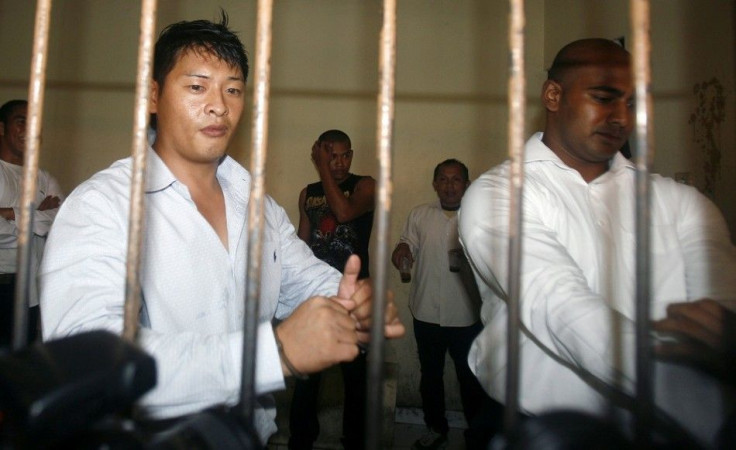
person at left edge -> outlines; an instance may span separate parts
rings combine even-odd
[[[8,101],[0,107],[0,348],[8,348],[12,340],[12,333],[14,314],[15,285],[17,268],[20,207],[21,203],[23,170],[26,139],[26,126],[28,111],[28,101],[19,99]],[[39,313],[37,281],[35,277],[48,233],[63,199],[63,194],[57,180],[45,170],[38,170],[35,196],[32,201],[37,205],[32,217],[33,229],[30,242],[30,267],[28,339],[32,343],[38,336]]]

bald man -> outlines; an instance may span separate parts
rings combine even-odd
[[[614,402],[614,392],[633,395],[635,384],[635,167],[619,153],[632,131],[634,90],[629,53],[611,40],[585,39],[566,45],[557,55],[542,88],[542,101],[546,111],[545,132],[535,134],[526,142],[520,310],[522,324],[520,374],[520,411],[531,416],[555,409],[575,409],[603,416],[614,410],[628,416],[626,405]],[[651,178],[652,319],[664,319],[668,304],[710,298],[724,305],[736,298],[736,255],[725,222],[717,208],[695,189],[654,174]],[[503,402],[505,394],[509,199],[509,162],[489,170],[471,185],[463,199],[459,220],[461,242],[473,266],[483,300],[482,315],[486,326],[470,349],[469,364],[491,396]],[[729,408],[717,382],[687,367],[657,363],[656,403],[688,428],[699,442],[709,445]]]

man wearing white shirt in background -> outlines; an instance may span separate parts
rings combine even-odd
[[[26,141],[26,126],[28,107],[27,100],[11,100],[0,106],[0,348],[9,347],[12,337],[13,313],[19,230],[16,223],[19,218],[22,190],[23,167]],[[33,341],[37,337],[39,316],[37,283],[35,278],[44,248],[45,240],[63,197],[58,182],[47,171],[39,170],[34,201],[36,206],[32,219],[33,225],[31,256],[29,300],[28,340]]]
[[[633,394],[636,382],[634,329],[635,307],[635,167],[618,153],[632,132],[634,91],[629,53],[612,41],[588,38],[569,44],[557,54],[541,93],[546,112],[546,130],[531,137],[525,147],[521,282],[520,412],[534,416],[550,410],[570,408],[605,417],[611,411],[611,398],[601,386]],[[672,303],[713,304],[722,312],[736,297],[736,254],[724,221],[716,207],[695,189],[653,174],[651,178],[652,319],[661,320],[675,312]],[[491,396],[503,402],[505,393],[509,200],[509,162],[488,171],[472,184],[464,197],[459,220],[461,241],[475,272],[483,301],[481,316],[486,326],[471,348],[469,365]],[[718,381],[688,367],[656,363],[656,402],[702,443],[713,446],[714,437],[730,407]]]
[[[446,159],[434,168],[432,186],[438,197],[435,201],[417,206],[412,209],[407,219],[398,244],[392,254],[392,262],[401,273],[404,282],[407,269],[416,263],[409,299],[421,371],[420,390],[424,419],[429,431],[413,444],[412,449],[436,449],[446,446],[449,428],[445,407],[444,373],[446,353],[450,355],[454,363],[464,415],[469,427],[465,433],[466,449],[486,449],[488,442],[499,428],[503,408],[487,396],[468,366],[467,359],[470,345],[482,329],[479,314],[480,300],[476,283],[458,242],[457,212],[464,194],[470,182],[468,168],[457,159]]]
[[[146,212],[141,273],[142,297],[139,344],[156,359],[158,378],[156,387],[142,398],[138,408],[149,418],[166,419],[196,412],[215,404],[235,404],[239,398],[248,231],[247,224],[251,175],[225,153],[243,113],[248,65],[242,43],[228,27],[224,12],[220,24],[202,20],[172,24],[162,32],[156,44],[150,110],[155,115],[156,137],[149,151],[145,191]],[[297,236],[283,209],[269,197],[265,197],[256,378],[256,393],[263,394],[285,387],[284,375],[302,376],[358,356],[358,342],[368,340],[372,288],[367,280],[356,280],[361,264],[356,256],[347,261],[344,275],[316,258]],[[98,328],[121,332],[123,320],[126,250],[132,158],[127,158],[98,173],[74,190],[62,207],[50,236],[41,271],[41,305],[45,340]],[[256,408],[255,425],[263,443],[276,431],[274,402],[261,395],[262,408]],[[386,309],[386,337],[399,337],[404,331],[391,300]],[[271,324],[273,318],[284,319],[275,329]]]

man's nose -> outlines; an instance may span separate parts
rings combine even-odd
[[[208,99],[207,110],[208,113],[212,113],[219,117],[227,114],[228,110],[224,97],[223,93],[222,93],[214,89],[210,91],[210,95]]]
[[[619,126],[623,128],[627,128],[633,119],[633,110],[627,101],[618,101],[613,104],[611,113],[609,117],[610,122]]]

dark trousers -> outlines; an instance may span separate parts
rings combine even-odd
[[[445,355],[448,351],[453,360],[460,389],[460,394],[464,415],[469,426],[465,437],[470,447],[469,437],[487,433],[476,430],[477,426],[486,429],[493,434],[502,421],[502,412],[501,405],[491,399],[485,392],[468,366],[467,359],[471,344],[483,328],[481,322],[465,327],[443,327],[414,319],[413,323],[421,370],[420,388],[425,424],[436,432],[447,433],[449,427],[445,414],[445,401],[443,377],[445,362]]]
[[[15,274],[0,274],[0,351],[10,350],[12,343],[13,335],[14,313],[15,283]],[[29,307],[28,324],[28,332],[27,339],[29,344],[34,342],[37,338],[39,334],[39,306]]]
[[[354,361],[340,364],[343,377],[344,391],[343,434],[342,444],[346,450],[363,449],[365,444],[364,433],[366,394],[366,355],[361,353]],[[319,434],[320,429],[317,412],[321,373],[311,374],[307,380],[296,380],[294,392],[292,399],[289,418],[290,434],[288,449],[297,450],[311,449]]]

